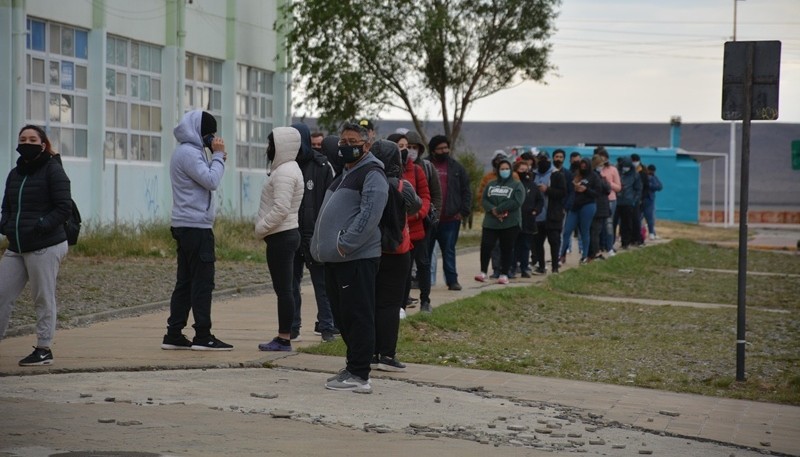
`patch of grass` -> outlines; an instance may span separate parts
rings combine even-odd
[[[736,310],[659,306],[601,302],[531,286],[492,291],[440,306],[430,315],[416,314],[401,322],[398,355],[405,362],[453,366],[635,386],[680,392],[800,405],[800,318],[795,314],[777,313],[755,309],[748,313],[747,381],[740,383],[733,380],[735,370]],[[303,349],[308,352],[343,356],[345,346],[340,342],[336,345],[324,345]],[[571,281],[580,283],[592,275],[590,268],[575,269]],[[649,271],[639,271],[640,275],[653,279]]]
[[[70,255],[126,258],[139,257],[174,258],[176,245],[171,235],[169,223],[148,222],[135,225],[125,224],[115,225],[85,225],[82,231],[79,243],[70,249]],[[214,226],[217,260],[252,261],[262,262],[265,258],[265,245],[263,241],[255,239],[253,233],[253,223],[249,221],[218,218]]]
[[[738,253],[736,249],[697,243],[686,240],[674,240],[668,243],[633,250],[602,262],[597,262],[550,277],[547,284],[550,289],[576,294],[647,298],[653,299],[726,304],[735,305],[737,301],[737,271]],[[747,275],[747,306],[781,309],[800,309],[800,280],[780,274],[800,274],[800,257],[771,252],[748,251],[748,271],[771,273],[775,275]],[[728,270],[729,272],[708,271],[703,269]],[[686,269],[693,270],[689,273],[680,271]]]

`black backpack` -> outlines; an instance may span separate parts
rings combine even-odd
[[[71,213],[67,220],[65,221],[64,226],[67,237],[68,245],[73,245],[77,244],[78,239],[80,232],[82,220],[80,213],[74,200],[71,200],[72,208]]]

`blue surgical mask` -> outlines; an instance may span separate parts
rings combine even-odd
[[[511,175],[511,170],[509,169],[502,169],[504,170],[500,170],[499,173],[500,178],[504,179],[508,179]]]

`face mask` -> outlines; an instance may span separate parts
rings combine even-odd
[[[623,173],[627,173],[632,169],[629,167],[622,167],[622,168]]]
[[[448,159],[449,153],[434,153],[433,157],[432,157],[435,161],[440,162],[446,161]]]
[[[540,173],[545,173],[550,167],[550,162],[546,160],[542,160],[537,164],[537,168]]]
[[[581,176],[587,176],[589,173],[589,169],[587,168],[580,168],[579,171]]]
[[[267,155],[268,159],[269,162],[273,162],[275,158],[276,153],[274,141],[272,134],[270,133],[268,137]]]
[[[43,151],[44,146],[40,144],[30,144],[26,143],[24,144],[19,144],[16,150],[20,155],[24,161],[31,161],[37,158]]]
[[[413,162],[415,162],[417,160],[418,156],[418,151],[415,149],[409,149],[408,152],[408,158]]]
[[[322,148],[312,148],[313,150],[317,152],[322,153]]]
[[[504,169],[499,171],[499,175],[501,179],[508,179],[511,175],[511,170],[509,169]]]
[[[640,162],[636,161],[634,162],[632,162],[632,164],[634,168],[638,168],[640,164]]]
[[[409,155],[409,150],[407,149],[403,149],[399,152],[401,152],[401,156],[402,162],[403,164],[407,163],[407,162]]]
[[[342,158],[343,163],[347,164],[356,162],[362,155],[362,146],[341,145],[338,149],[338,156]]]
[[[555,167],[560,169],[561,168],[563,164],[563,160],[554,160],[553,163]]]
[[[203,144],[206,148],[212,149],[212,142],[214,138],[214,134],[210,134],[208,135],[207,135],[202,138]]]
[[[521,181],[528,181],[532,178],[531,174],[527,171],[523,172],[518,172],[518,175]]]

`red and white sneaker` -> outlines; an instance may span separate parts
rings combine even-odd
[[[509,279],[507,275],[500,275],[497,281],[497,285],[498,284],[504,285],[509,284]]]
[[[475,280],[479,282],[485,282],[487,278],[487,277],[486,273],[482,272],[481,272],[474,277]]]

